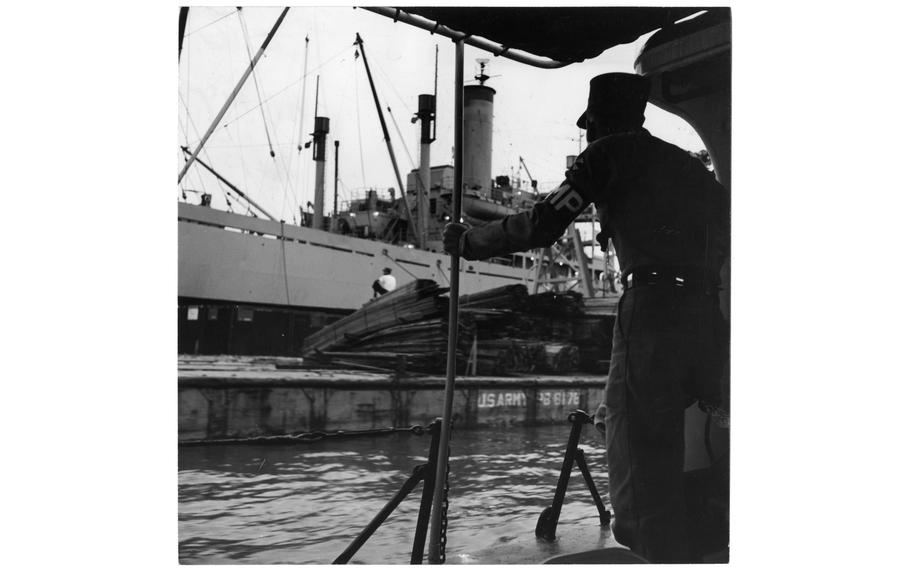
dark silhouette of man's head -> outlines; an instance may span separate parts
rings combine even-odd
[[[626,73],[606,73],[592,78],[590,82],[588,104],[576,123],[578,127],[586,130],[589,143],[606,134],[637,129],[644,123],[644,111],[650,90],[650,80],[643,76]]]

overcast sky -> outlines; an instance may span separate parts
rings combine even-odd
[[[439,58],[436,142],[432,146],[431,165],[452,164],[453,128],[454,45],[450,40],[364,10],[347,7],[293,7],[255,70],[259,94],[251,76],[201,154],[203,159],[277,217],[291,221],[299,206],[312,200],[315,170],[311,151],[298,152],[302,92],[305,85],[303,136],[312,133],[317,77],[319,81],[319,115],[330,118],[326,171],[326,210],[331,211],[334,168],[333,140],[340,140],[339,175],[340,201],[363,193],[363,189],[397,187],[362,61],[354,58],[354,35],[360,32],[383,109],[391,107],[393,120],[385,115],[402,177],[419,163],[419,124],[411,124],[419,93],[433,93],[436,46]],[[486,84],[495,89],[492,175],[518,175],[520,155],[544,191],[561,182],[566,156],[579,153],[579,131],[573,124],[585,106],[589,78],[601,73],[632,70],[643,40],[614,48],[594,59],[555,70],[540,69],[465,47],[465,76],[470,84],[478,70],[477,58],[491,59],[485,73],[493,77]],[[233,7],[193,7],[190,12],[179,70],[178,142],[194,148],[241,77],[249,61],[242,21]],[[646,126],[654,133],[689,150],[703,149],[703,144],[687,123],[649,104]],[[242,9],[250,51],[255,54],[282,9],[275,7],[252,7]],[[216,181],[201,168],[194,165],[181,187],[212,193],[214,207],[225,208],[223,194]],[[198,195],[188,192],[187,201],[198,203]],[[178,151],[176,167],[180,169],[183,159]],[[277,157],[269,155],[269,138]],[[304,80],[305,57],[308,71]]]

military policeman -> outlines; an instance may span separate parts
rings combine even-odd
[[[594,202],[603,232],[597,238],[604,250],[611,237],[620,263],[624,292],[618,308],[606,394],[606,426],[610,496],[614,512],[614,537],[652,562],[689,562],[695,559],[688,528],[684,483],[684,410],[697,400],[713,408],[729,408],[729,329],[721,313],[718,296],[720,268],[729,255],[729,193],[699,161],[680,148],[655,137],[642,127],[650,86],[648,78],[632,74],[610,72],[591,79],[588,104],[576,125],[586,130],[588,145],[568,171],[564,182],[531,210],[476,227],[450,223],[443,232],[446,251],[474,260],[552,245],[581,211]]]

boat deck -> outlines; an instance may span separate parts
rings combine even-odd
[[[445,559],[447,564],[482,564],[487,565],[510,564],[540,564],[558,557],[586,552],[590,554],[591,562],[568,562],[558,561],[558,563],[618,563],[608,561],[604,562],[604,556],[623,556],[631,553],[615,541],[609,528],[596,525],[579,526],[575,525],[563,525],[557,531],[557,538],[553,542],[539,539],[532,533],[515,536],[491,548],[474,553],[449,556]],[[594,553],[610,548],[611,552]],[[617,555],[616,549],[622,550]]]

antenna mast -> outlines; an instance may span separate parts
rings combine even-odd
[[[479,74],[474,77],[482,87],[486,81],[490,79],[490,76],[486,75],[484,71],[486,66],[489,62],[489,59],[485,58],[479,58],[475,61],[477,61],[480,67]]]
[[[305,119],[305,103],[306,87],[308,68],[308,53],[309,39],[307,34],[305,41],[305,47],[304,68],[303,83],[301,97],[300,125],[299,126],[298,143],[297,148],[299,153],[303,150],[303,131]]]
[[[314,113],[314,118],[318,116],[318,107],[319,91],[319,87],[320,77],[321,76],[317,75],[316,94],[315,98]]]

